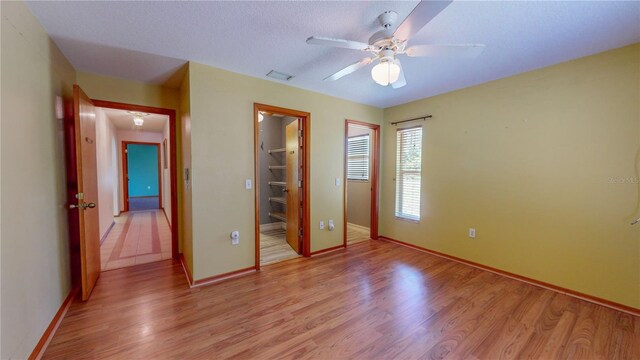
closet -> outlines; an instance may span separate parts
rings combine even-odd
[[[300,120],[294,117],[289,117],[276,114],[260,113],[259,120],[260,192],[260,240],[261,260],[262,264],[270,263],[298,256],[301,248],[301,238],[299,229],[301,221],[300,200],[300,127]]]

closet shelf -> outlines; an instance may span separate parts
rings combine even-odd
[[[282,153],[286,151],[286,148],[280,148],[278,149],[274,149],[268,150],[269,155],[270,154],[277,153]]]
[[[286,186],[286,182],[276,181],[270,181],[267,183],[271,186],[284,186],[282,187]]]
[[[276,219],[286,222],[286,216],[284,213],[276,212],[269,212],[269,216]]]
[[[286,198],[284,197],[269,197],[269,201],[277,203],[286,204]]]
[[[284,170],[286,169],[286,165],[270,165],[269,168],[270,170],[279,169]]]

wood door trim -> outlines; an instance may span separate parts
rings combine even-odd
[[[179,260],[182,266],[185,276],[190,287],[192,286],[193,282],[193,278],[190,270],[186,260],[184,256],[185,255],[181,253],[179,256]]]
[[[161,143],[150,142],[132,141],[122,141],[121,149],[123,169],[123,181],[124,211],[129,211],[129,205],[128,201],[129,197],[128,174],[128,159],[126,150],[128,145],[132,144],[136,145],[140,145],[157,146],[158,168],[158,205],[159,209],[163,209],[162,204],[162,194],[163,186],[162,182],[161,153]],[[156,197],[154,196],[142,196],[145,197]]]
[[[385,236],[380,236],[378,239],[403,246],[456,262],[490,272],[516,280],[520,281],[583,300],[637,316],[640,316],[640,309],[618,303],[555,285],[517,274],[478,263],[429,249],[423,247],[398,240]]]
[[[165,115],[169,116],[169,145],[170,177],[171,201],[170,199],[171,214],[172,258],[179,259],[179,244],[178,207],[178,190],[177,147],[177,129],[176,110],[172,109],[163,108],[140,105],[101,100],[96,99],[92,99],[95,106],[99,107],[123,110],[150,113]]]
[[[379,125],[355,120],[345,119],[345,126],[344,153],[343,200],[343,246],[347,248],[347,175],[348,171],[347,167],[348,163],[347,153],[348,139],[348,131],[350,125],[356,125],[361,127],[365,127],[372,130],[372,139],[373,144],[371,160],[372,161],[371,178],[371,187],[372,189],[370,199],[371,203],[370,216],[370,239],[378,239],[379,209],[379,187],[380,165],[380,136],[381,126]]]
[[[255,207],[255,269],[260,270],[260,185],[259,162],[259,136],[258,113],[262,111],[300,118],[301,119],[302,141],[302,156],[303,160],[302,167],[302,198],[303,204],[302,215],[302,228],[303,232],[302,247],[302,255],[306,257],[311,257],[310,240],[310,158],[310,130],[311,114],[307,112],[274,106],[258,103],[254,103],[254,173]]]

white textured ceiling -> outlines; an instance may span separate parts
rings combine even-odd
[[[162,132],[169,119],[168,115],[154,114],[148,114],[143,116],[144,122],[142,126],[140,127],[135,126],[133,122],[133,116],[129,111],[109,108],[101,108],[117,129],[122,130],[128,130],[152,132]]]
[[[79,70],[161,84],[187,60],[193,61],[260,78],[272,69],[294,75],[290,85],[380,107],[386,107],[458,89],[634,43],[640,41],[640,2],[592,1],[540,1],[522,2],[484,1],[455,1],[415,36],[408,44],[484,43],[486,51],[477,59],[446,59],[402,58],[408,85],[399,89],[378,86],[371,80],[369,67],[335,82],[322,82],[323,78],[365,56],[359,51],[306,45],[305,40],[312,35],[342,38],[366,42],[378,28],[376,17],[385,10],[395,10],[403,20],[417,3],[388,1],[222,2],[70,2],[28,2],[31,9],[73,65]]]

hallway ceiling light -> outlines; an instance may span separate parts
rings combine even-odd
[[[144,125],[144,119],[142,118],[151,114],[145,113],[132,111],[128,111],[130,115],[131,114],[132,115],[134,124],[136,127],[140,127]]]
[[[138,126],[143,126],[144,122],[144,119],[142,117],[138,116],[134,116],[133,120],[135,125]]]

